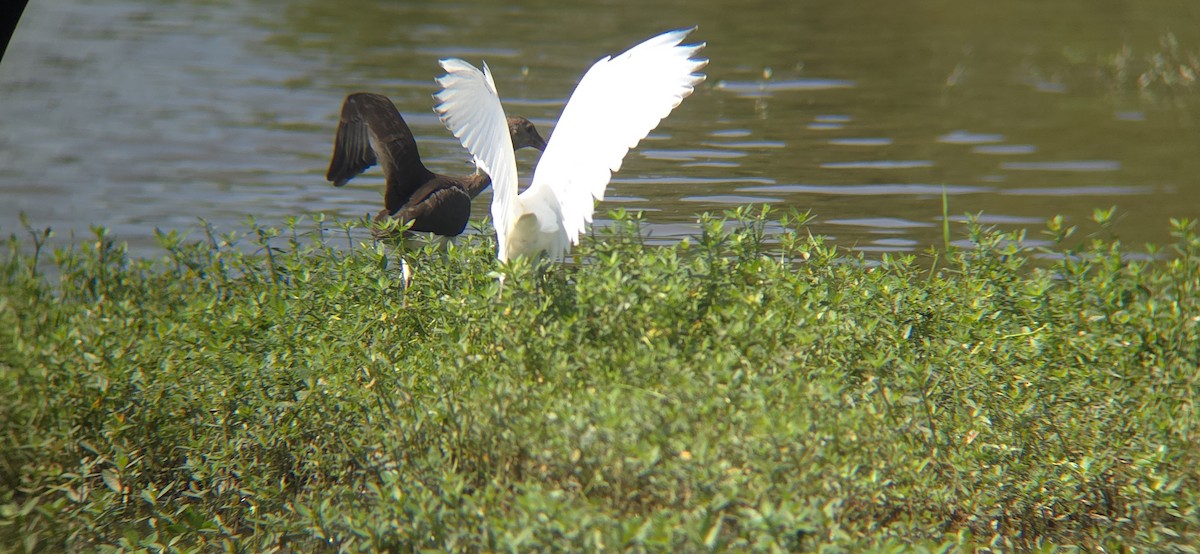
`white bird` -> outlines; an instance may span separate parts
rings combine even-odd
[[[666,32],[639,44],[617,56],[600,58],[584,75],[571,96],[538,163],[530,186],[518,195],[518,175],[508,126],[493,78],[485,62],[483,71],[460,59],[445,59],[438,62],[447,73],[436,81],[444,88],[435,97],[440,103],[434,108],[444,124],[473,156],[479,169],[492,177],[493,195],[491,213],[497,236],[499,261],[504,262],[521,256],[534,257],[543,254],[560,261],[592,220],[596,201],[603,200],[605,188],[627,154],[706,78],[699,72],[709,60],[692,58],[705,44],[680,44],[695,28]]]

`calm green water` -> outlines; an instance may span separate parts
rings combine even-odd
[[[627,158],[601,207],[645,210],[654,236],[668,241],[694,232],[695,213],[755,203],[814,211],[813,231],[865,251],[915,251],[940,242],[941,192],[945,184],[952,215],[977,212],[999,227],[1037,230],[1056,213],[1083,224],[1096,207],[1119,206],[1119,234],[1129,242],[1167,241],[1167,217],[1200,217],[1200,81],[1200,5],[1190,0],[1117,1],[903,2],[594,2],[568,7],[558,2],[421,2],[38,0],[29,5],[0,68],[0,233],[15,232],[19,212],[65,236],[102,224],[142,252],[153,252],[153,228],[195,229],[199,216],[226,230],[242,226],[248,214],[268,223],[318,211],[351,218],[379,210],[383,182],[376,169],[340,190],[323,181],[341,100],[349,92],[364,90],[389,94],[414,129],[427,163],[435,172],[469,173],[468,157],[431,112],[438,58],[452,56],[490,63],[509,113],[526,115],[548,132],[579,76],[593,61],[667,29],[699,24],[694,38],[708,42],[708,81]],[[524,150],[518,157],[526,180],[537,155]],[[486,201],[477,203],[477,217],[486,215]]]

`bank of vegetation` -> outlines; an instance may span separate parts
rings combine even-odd
[[[846,550],[911,548],[1104,549],[1132,546],[1193,551],[1200,540],[1200,242],[1193,222],[1171,222],[1175,243],[1159,249],[1127,248],[1113,235],[1106,212],[1073,236],[1060,220],[1049,223],[1050,249],[1027,249],[1018,235],[969,226],[973,247],[868,261],[807,234],[800,218],[742,214],[702,218],[698,236],[671,246],[644,245],[636,216],[614,213],[615,224],[584,240],[574,264],[497,267],[488,234],[466,236],[446,253],[430,247],[405,252],[358,238],[352,224],[302,222],[285,229],[185,237],[163,232],[161,259],[133,259],[105,233],[52,253],[44,235],[19,232],[0,256],[0,545],[4,551],[359,551],[704,550],[805,551],[832,545]]]

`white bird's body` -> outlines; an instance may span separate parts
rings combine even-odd
[[[615,57],[603,57],[586,72],[570,98],[535,170],[532,183],[523,193],[517,194],[517,172],[509,130],[494,82],[486,64],[482,72],[463,60],[449,59],[439,62],[448,73],[437,80],[443,88],[436,96],[440,103],[435,109],[447,127],[473,156],[479,168],[492,177],[493,195],[491,211],[498,238],[498,258],[503,262],[521,256],[547,255],[553,259],[563,258],[592,220],[596,201],[601,200],[613,173],[619,169],[625,156],[705,78],[698,72],[708,61],[692,58],[704,44],[680,45],[692,28],[658,35]]]

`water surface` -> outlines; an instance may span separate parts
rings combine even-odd
[[[65,237],[103,224],[138,251],[153,252],[153,228],[195,229],[200,217],[223,229],[240,228],[251,214],[264,223],[281,223],[287,216],[325,213],[348,219],[379,210],[383,180],[375,169],[338,190],[323,180],[341,101],[350,92],[365,90],[390,95],[415,131],[427,166],[440,173],[468,173],[468,157],[431,112],[438,58],[451,56],[489,62],[509,113],[526,115],[549,133],[577,79],[594,60],[669,28],[700,25],[694,37],[707,42],[708,81],[629,156],[600,207],[645,210],[654,238],[669,241],[695,231],[695,214],[749,203],[814,212],[813,231],[865,252],[915,251],[940,242],[941,194],[945,189],[955,229],[969,212],[998,227],[1036,229],[1056,213],[1083,224],[1096,207],[1118,206],[1120,236],[1128,242],[1167,241],[1167,218],[1200,216],[1200,137],[1196,120],[1200,85],[1187,77],[1200,53],[1200,6],[1167,0],[1120,2],[1018,0],[992,4],[943,2],[748,2],[735,9],[716,1],[555,3],[542,1],[417,3],[373,1],[47,0],[29,3],[0,69],[0,233],[16,232],[19,212]],[[537,155],[523,150],[518,158],[526,180]],[[476,218],[487,215],[486,194],[476,206]]]

